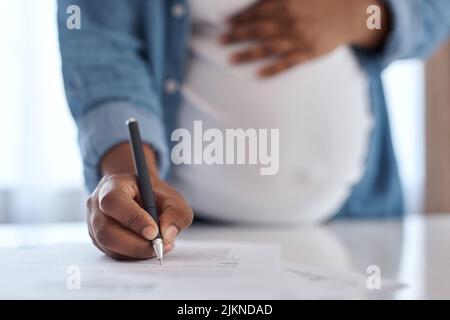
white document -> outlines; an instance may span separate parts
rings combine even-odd
[[[368,275],[364,275],[348,272],[339,272],[328,270],[322,270],[318,268],[286,262],[282,262],[282,267],[285,271],[284,276],[285,287],[284,294],[284,299],[313,299],[317,300],[332,299],[367,299],[380,297],[385,298],[391,297],[397,290],[401,289],[405,286],[394,281],[383,278],[379,279],[379,287],[368,286]]]
[[[267,245],[224,242],[197,242],[179,241],[175,249],[165,256],[163,266],[156,259],[128,262],[118,262],[107,257],[91,244],[68,244],[31,248],[0,248],[0,299],[362,299],[374,297],[378,294],[385,298],[387,291],[395,291],[403,287],[395,282],[382,279],[382,289],[371,291],[366,286],[367,276],[353,273],[336,272],[287,262],[280,262],[280,247],[273,245]]]
[[[60,245],[38,248],[0,249],[0,298],[43,299],[274,299],[281,298],[282,287],[279,281],[281,277],[280,258],[280,247],[270,245],[254,245],[238,243],[219,243],[187,242],[179,241],[175,249],[165,257],[162,266],[156,259],[134,262],[117,262],[106,257],[91,244]]]

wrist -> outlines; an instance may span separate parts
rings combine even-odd
[[[134,163],[132,156],[132,151],[129,143],[122,143],[110,149],[103,157],[100,164],[100,167],[102,175],[122,174],[131,173],[135,173]],[[153,149],[148,145],[144,145],[143,147],[149,173],[152,179],[158,179],[159,175],[157,163],[157,158],[155,153]]]

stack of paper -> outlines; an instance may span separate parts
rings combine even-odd
[[[34,248],[0,249],[0,298],[5,299],[280,299],[363,298],[365,279],[361,277],[320,272],[304,266],[280,262],[280,248],[275,245],[215,242],[209,243],[180,241],[174,250],[166,256],[162,265],[156,260],[125,262],[114,261],[105,256],[90,244],[69,244]]]

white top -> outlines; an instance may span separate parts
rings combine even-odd
[[[235,66],[229,64],[230,53],[243,46],[224,47],[218,43],[218,36],[223,30],[225,18],[253,2],[253,0],[190,0],[193,22],[204,27],[194,29],[190,44],[191,58],[183,91],[184,101],[179,112],[177,127],[189,129],[193,135],[194,121],[202,120],[203,132],[208,128],[216,128],[225,134],[225,129],[279,129],[279,172],[275,175],[260,175],[261,165],[217,165],[197,164],[174,166],[171,182],[186,198],[195,211],[201,216],[235,222],[268,223],[318,222],[329,217],[337,211],[349,194],[352,186],[359,180],[363,172],[369,137],[372,126],[368,98],[368,81],[349,48],[343,47],[326,56],[309,63],[295,67],[277,76],[267,79],[257,78],[256,71],[267,61]]]

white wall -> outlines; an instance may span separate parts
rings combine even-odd
[[[425,173],[425,99],[424,66],[423,62],[415,60],[396,62],[388,68],[383,75],[383,78],[386,91],[386,95],[391,123],[394,146],[399,164],[399,169],[405,193],[406,208],[407,212],[416,213],[423,211],[423,200]]]
[[[59,219],[65,220],[78,218],[83,210],[81,164],[77,147],[75,127],[70,117],[66,103],[60,70],[60,60],[58,48],[56,22],[56,2],[45,0],[0,0],[0,50],[1,54],[0,65],[0,86],[1,90],[0,101],[0,118],[2,122],[0,129],[0,148],[2,152],[0,170],[0,190],[3,190],[0,200],[0,221],[6,214],[8,219],[27,222]],[[73,200],[68,202],[62,202],[64,197]]]

